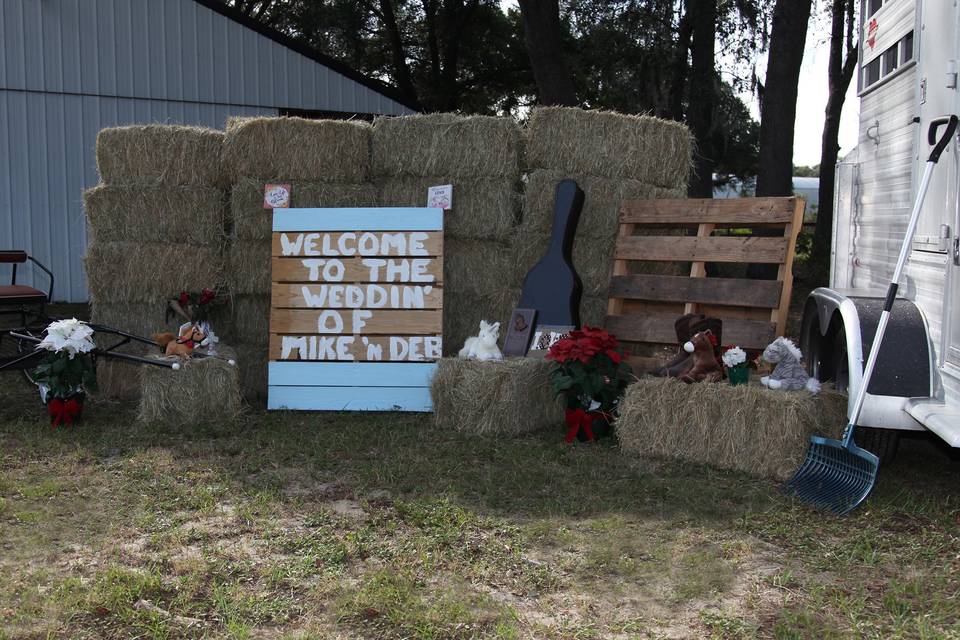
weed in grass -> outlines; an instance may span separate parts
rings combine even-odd
[[[21,496],[28,500],[41,500],[52,497],[59,493],[63,488],[61,482],[54,479],[46,479],[34,484],[25,485],[20,487],[18,491]]]

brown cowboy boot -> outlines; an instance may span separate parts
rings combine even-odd
[[[675,328],[678,344],[678,351],[672,359],[663,365],[648,372],[651,375],[659,377],[675,377],[692,366],[692,355],[684,350],[683,346],[698,330],[693,330],[692,325],[702,323],[706,318],[705,314],[695,313],[681,315],[675,322]]]

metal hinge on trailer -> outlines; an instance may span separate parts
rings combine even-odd
[[[960,236],[953,238],[953,262],[955,266],[960,266]]]

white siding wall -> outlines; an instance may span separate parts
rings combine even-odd
[[[394,114],[411,112],[404,106],[191,0],[0,0],[0,248],[24,248],[50,267],[57,277],[56,300],[83,301],[88,297],[82,261],[87,239],[81,203],[82,191],[98,182],[93,151],[97,133],[105,127],[137,123],[194,124],[221,128],[229,115],[277,115],[279,108]],[[0,279],[9,278],[9,270],[0,269]],[[17,280],[30,285],[30,276]],[[35,284],[45,283],[42,273]]]

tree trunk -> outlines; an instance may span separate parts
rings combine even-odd
[[[761,106],[759,165],[756,192],[756,196],[792,196],[792,162],[799,75],[803,54],[812,0],[777,0],[773,14],[766,78]]]
[[[692,30],[690,10],[686,10],[682,15],[679,22],[676,49],[673,62],[668,100],[668,114],[671,119],[683,122],[684,116],[684,110],[683,99],[685,95],[689,68],[688,55],[690,50]]]
[[[693,167],[688,187],[688,196],[698,198],[710,198],[713,194],[713,182],[712,175],[716,162],[712,141],[713,137],[716,95],[715,78],[715,56],[717,7],[716,0],[700,0],[690,6],[692,29],[692,59],[689,95],[697,97],[690,100],[687,119],[697,144]]]
[[[829,278],[829,260],[833,226],[836,164],[839,150],[838,141],[841,115],[847,91],[857,66],[857,46],[852,41],[851,33],[853,0],[834,0],[832,8],[832,21],[830,55],[828,69],[828,96],[822,140],[819,189],[819,205],[810,262],[814,284],[825,285]],[[850,24],[845,24],[845,16],[850,16]]]
[[[538,89],[540,103],[546,105],[576,106],[577,102],[572,78],[563,50],[558,0],[519,0],[519,5],[522,13],[527,50]]]
[[[406,98],[416,104],[418,100],[417,93],[412,80],[401,35],[392,4],[392,0],[380,0],[380,16],[385,28],[390,45],[391,57],[398,88]]]
[[[777,0],[773,14],[767,70],[760,106],[761,120],[759,139],[759,163],[756,190],[756,196],[789,196],[793,194],[792,180],[794,135],[799,78],[812,0]],[[769,280],[776,279],[778,270],[777,265],[761,264],[749,264],[747,271],[748,278]],[[776,230],[754,229],[755,236],[780,235]]]

